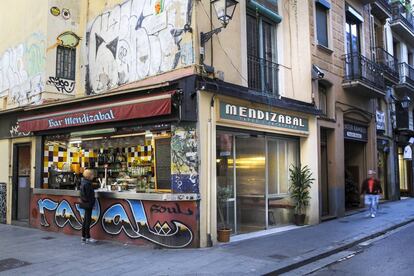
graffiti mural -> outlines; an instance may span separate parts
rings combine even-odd
[[[72,93],[74,91],[75,85],[75,81],[63,79],[58,77],[52,77],[52,75],[46,83],[46,84],[51,85],[52,85],[60,92],[68,93]]]
[[[8,90],[8,94],[10,103],[19,105],[36,104],[40,103],[41,93],[44,89],[45,83],[43,73],[45,66],[45,39],[43,35],[39,33],[34,33],[27,39],[25,43],[20,44],[15,47],[7,49],[4,53],[0,55],[0,94]]]
[[[100,93],[120,85],[164,72],[193,63],[193,51],[191,34],[185,32],[191,23],[191,10],[192,0],[129,0],[102,14],[93,20],[87,33],[88,63],[87,81],[89,94]]]
[[[117,239],[123,242],[129,242],[143,239],[162,246],[172,248],[182,248],[188,246],[195,246],[198,239],[195,238],[193,232],[196,227],[196,202],[153,202],[137,200],[127,200],[99,199],[96,202],[92,212],[91,234],[98,239]],[[32,208],[31,225],[57,231],[61,230],[66,233],[77,232],[81,230],[84,216],[84,211],[77,202],[79,199],[75,197],[69,197],[55,196],[43,197],[35,194],[32,199]]]
[[[198,159],[198,149],[197,144],[196,129],[194,125],[181,125],[172,127],[171,150],[172,170],[172,190],[177,193],[198,193],[199,191]]]

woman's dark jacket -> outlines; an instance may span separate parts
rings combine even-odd
[[[94,190],[92,186],[92,182],[84,178],[81,179],[80,192],[80,198],[81,200],[80,207],[84,209],[92,209],[95,203],[95,195]]]

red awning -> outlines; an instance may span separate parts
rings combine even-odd
[[[19,126],[19,130],[25,132],[46,130],[64,128],[77,126],[120,121],[125,120],[143,118],[171,114],[171,96],[174,92],[171,91],[160,94],[149,95],[131,99],[104,104],[97,105],[93,105],[76,109],[65,110],[52,113],[22,118],[18,118]]]

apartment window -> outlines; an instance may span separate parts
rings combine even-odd
[[[57,78],[61,78],[69,80],[75,80],[76,50],[75,48],[64,47],[62,46],[58,46],[57,48],[56,65],[56,76]]]
[[[347,8],[346,17],[346,53],[349,54],[360,53],[361,51],[360,40],[360,34],[361,24],[363,20],[362,16],[357,13],[353,8],[347,5],[346,8]]]
[[[327,115],[327,87],[320,83],[318,84],[319,108],[323,113],[325,115]]]
[[[276,62],[276,25],[271,21],[257,13],[247,13],[247,43],[248,65],[248,83],[249,87],[261,92],[274,95],[278,94],[277,90],[278,84],[277,80],[278,70],[278,66]]]
[[[330,3],[325,0],[316,0],[315,6],[316,28],[317,36],[317,40],[318,44],[327,47],[329,46],[328,39],[328,14],[330,7]]]

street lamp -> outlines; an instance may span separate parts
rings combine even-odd
[[[235,0],[212,0],[211,3],[213,5],[217,15],[218,19],[222,23],[223,27],[227,27],[226,26],[232,18],[235,11],[236,5],[239,3]]]
[[[410,96],[409,98],[406,94],[402,99],[401,101],[401,105],[403,109],[408,109],[409,106],[411,102]]]
[[[220,33],[223,28],[225,28],[234,15],[235,9],[239,1],[233,0],[211,0],[210,5],[213,5],[217,15],[218,20],[221,22],[222,26],[205,33],[201,32],[200,35],[201,57],[200,55],[201,64],[204,65],[204,48],[207,41],[210,40],[213,35]],[[209,68],[206,71],[212,72],[210,71],[215,69],[210,66],[204,66]]]

